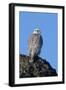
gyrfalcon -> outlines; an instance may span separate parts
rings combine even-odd
[[[29,55],[31,59],[30,58],[30,62],[33,62],[34,61],[34,57],[38,56],[40,54],[43,43],[43,39],[41,35],[40,29],[38,28],[34,29],[34,30],[31,36],[29,37],[28,44]]]

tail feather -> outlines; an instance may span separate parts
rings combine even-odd
[[[29,62],[32,63],[33,61],[33,59],[30,59]]]

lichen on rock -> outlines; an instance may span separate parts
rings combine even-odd
[[[33,62],[31,63],[29,62],[30,58],[29,56],[24,55],[20,55],[20,60],[19,65],[20,63],[19,68],[19,75],[20,73],[19,77],[21,78],[34,77],[42,77],[53,76],[57,76],[57,73],[55,69],[53,69],[49,63],[49,61],[48,63],[45,59],[41,59],[43,58],[37,56],[35,57]]]

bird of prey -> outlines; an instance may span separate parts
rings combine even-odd
[[[34,61],[34,57],[38,56],[40,54],[43,43],[43,41],[40,30],[41,29],[38,28],[34,29],[34,30],[28,41],[28,46],[29,54],[30,58],[31,58],[29,62],[33,62]]]

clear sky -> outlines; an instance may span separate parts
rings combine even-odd
[[[20,40],[19,47],[19,53],[22,54],[28,55],[28,39],[30,35],[31,35],[34,29],[38,27],[39,29],[40,27],[42,38],[43,36],[43,46],[41,50],[40,57],[41,57],[47,60],[53,68],[55,68],[57,72],[58,58],[58,54],[57,56],[58,52],[57,50],[58,48],[58,40],[57,42],[58,34],[58,22],[57,24],[58,20],[58,16],[57,13],[46,13],[32,12],[20,12],[19,15],[19,33],[20,31],[19,40],[20,38],[19,42]]]

